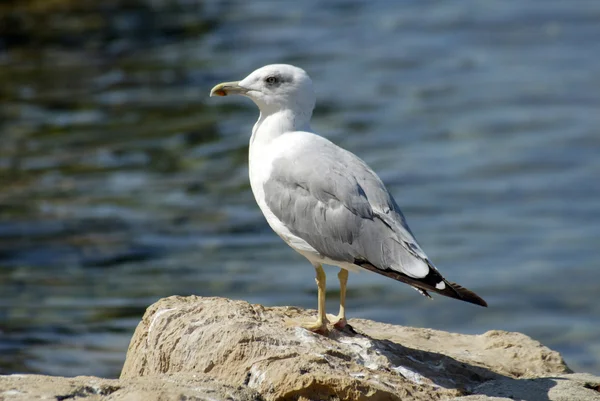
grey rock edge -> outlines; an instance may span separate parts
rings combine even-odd
[[[389,325],[361,319],[349,320],[353,329],[333,330],[325,337],[297,327],[299,321],[314,319],[314,312],[291,307],[268,307],[220,298],[192,297],[164,298],[148,308],[131,341],[120,380],[112,380],[89,377],[66,378],[31,375],[0,376],[0,400],[138,400],[142,401],[167,400],[257,400],[435,400],[478,401],[482,400],[573,401],[600,401],[600,377],[572,373],[558,354],[523,334],[495,331],[475,336]]]

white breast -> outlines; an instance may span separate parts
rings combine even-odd
[[[307,133],[295,132],[284,134],[267,142],[261,140],[260,136],[254,138],[250,145],[249,160],[249,176],[252,190],[256,200],[268,223],[273,230],[289,245],[297,251],[308,257],[307,253],[313,256],[318,255],[317,251],[302,239],[291,233],[285,225],[275,216],[267,205],[265,200],[264,185],[271,175],[274,161],[280,157],[284,157],[295,149],[301,147],[307,138],[304,134],[311,135]]]
[[[350,263],[332,260],[321,255],[314,248],[301,238],[295,235],[275,216],[267,205],[265,199],[264,185],[273,171],[273,164],[275,160],[286,155],[291,155],[293,151],[298,151],[306,143],[314,139],[314,134],[299,131],[284,134],[269,141],[261,141],[259,137],[251,141],[249,159],[249,171],[251,187],[257,203],[271,228],[291,247],[305,257],[314,264],[324,264],[335,265],[350,271],[360,271],[359,267]]]

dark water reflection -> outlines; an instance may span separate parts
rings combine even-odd
[[[270,232],[253,200],[247,178],[247,141],[257,110],[243,99],[207,99],[208,90],[218,81],[241,78],[254,68],[273,62],[295,62],[311,72],[320,98],[313,126],[338,143],[358,153],[380,173],[402,206],[425,250],[448,277],[479,292],[492,307],[485,310],[438,297],[431,303],[400,284],[367,273],[350,277],[350,314],[388,322],[470,333],[499,329],[522,331],[561,351],[574,369],[600,373],[600,274],[598,269],[600,144],[600,3],[591,1],[460,2],[423,1],[399,3],[382,1],[298,2],[138,1],[64,2],[11,1],[0,4],[0,90],[2,124],[0,159],[0,371],[118,376],[130,337],[145,308],[158,298],[175,294],[219,295],[268,304],[314,307],[316,300],[312,268]],[[334,312],[337,288],[333,279],[329,307]]]

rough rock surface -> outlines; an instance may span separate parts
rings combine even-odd
[[[218,298],[170,297],[160,301],[148,308],[131,341],[121,378],[126,379],[178,374],[201,375],[234,388],[254,390],[265,400],[468,400],[514,399],[535,400],[600,400],[600,378],[588,375],[572,374],[558,353],[521,334],[496,331],[474,336],[395,326],[359,319],[350,320],[351,327],[343,331],[333,330],[326,336],[314,334],[295,325],[294,321],[314,319],[314,312],[288,307],[269,308],[244,302]]]
[[[231,386],[223,384],[203,375],[183,374],[164,375],[159,378],[147,377],[122,380],[113,380],[82,376],[73,378],[58,377],[35,375],[18,375],[0,376],[0,401],[27,401],[42,400],[69,401],[74,400],[97,401],[103,400],[120,401],[212,401],[220,400],[239,401],[256,401],[262,399],[258,393],[250,389],[239,386]]]
[[[600,377],[571,373],[559,354],[522,334],[495,331],[473,336],[388,325],[354,318],[350,323],[354,329],[333,330],[326,336],[314,334],[298,327],[295,322],[314,318],[314,311],[304,311],[297,308],[272,308],[219,298],[171,297],[160,301],[148,308],[132,339],[121,379],[111,380],[92,377],[69,378],[32,375],[0,376],[0,401],[56,400],[173,401],[289,401],[410,400],[500,401],[516,400],[539,401],[600,401]]]

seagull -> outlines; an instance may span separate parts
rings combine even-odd
[[[316,99],[311,79],[303,69],[288,64],[273,64],[257,69],[241,81],[220,83],[211,90],[210,96],[242,95],[251,99],[259,107],[260,115],[252,130],[249,147],[249,178],[256,201],[271,228],[291,247],[306,258],[315,267],[318,292],[318,313],[316,321],[301,325],[306,329],[319,333],[327,333],[329,324],[325,309],[326,279],[322,264],[339,266],[340,298],[340,309],[333,326],[342,330],[347,324],[345,309],[346,289],[349,271],[371,271],[407,284],[426,297],[432,292],[485,307],[487,303],[473,292],[444,278],[420,247],[397,203],[375,172],[361,158],[311,131],[310,122]]]

